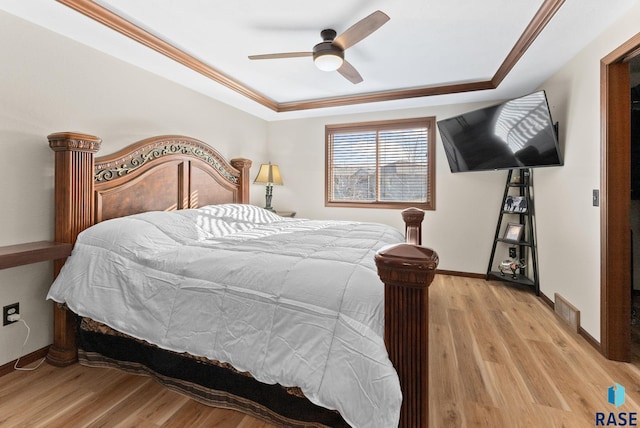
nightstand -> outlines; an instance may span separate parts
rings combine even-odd
[[[275,211],[276,214],[282,217],[288,217],[292,218],[295,217],[296,213],[295,211]]]

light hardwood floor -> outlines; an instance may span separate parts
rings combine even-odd
[[[515,289],[501,283],[458,277],[438,275],[430,289],[430,427],[546,427],[594,427],[596,412],[640,412],[640,370],[634,365],[607,361],[582,338],[566,329],[549,308],[532,293]],[[272,426],[232,411],[209,408],[161,387],[152,380],[109,369],[91,369],[76,365],[61,370],[45,364],[34,372],[15,372],[0,378],[0,427],[183,427],[265,428]],[[607,388],[617,382],[626,388],[626,402],[617,409],[607,402]]]

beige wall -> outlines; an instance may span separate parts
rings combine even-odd
[[[100,153],[107,154],[140,139],[159,134],[184,134],[206,141],[218,149],[225,158],[246,157],[261,162],[264,158],[267,129],[266,122],[94,50],[0,11],[0,199],[0,246],[53,238],[53,152],[48,148],[46,135],[59,131],[76,131],[96,135],[104,139]],[[51,281],[51,263],[39,263],[33,265],[0,270],[0,307],[20,301],[21,314],[31,328],[31,336],[25,350],[25,355],[52,342],[51,304],[44,300]],[[26,334],[25,326],[19,323],[0,328],[0,365],[17,358]],[[260,188],[253,192],[260,199]]]

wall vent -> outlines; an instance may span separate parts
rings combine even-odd
[[[568,324],[571,329],[577,333],[580,326],[580,311],[570,303],[564,298],[557,293],[554,293],[554,310],[557,315],[564,321]]]

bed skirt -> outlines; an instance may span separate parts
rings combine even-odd
[[[276,425],[291,427],[331,427],[336,428],[349,427],[337,411],[326,409],[310,402],[298,388],[286,388],[279,385],[270,385],[256,381],[250,374],[238,372],[230,365],[184,354],[180,354],[162,349],[143,341],[129,337],[95,321],[84,318],[80,324],[78,338],[78,356],[81,364],[93,367],[114,367],[132,373],[148,375],[168,388],[179,392],[207,405],[236,410]]]

